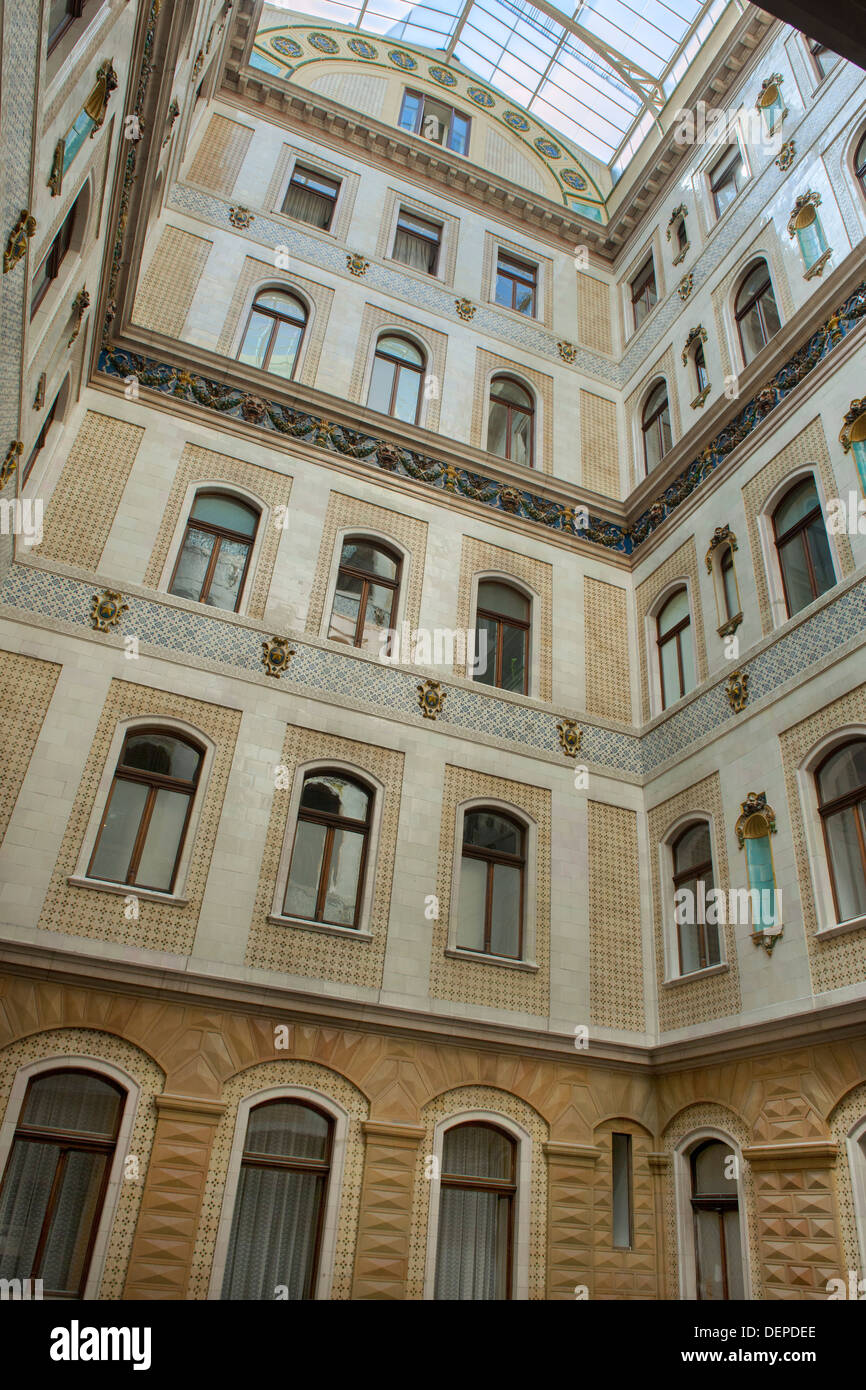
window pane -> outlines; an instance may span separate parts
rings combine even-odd
[[[360,600],[364,582],[359,576],[339,572],[328,634],[329,639],[354,645]]]
[[[258,520],[258,513],[243,503],[225,495],[198,494],[190,513],[192,518],[251,537],[255,534]]]
[[[360,872],[364,841],[364,835],[358,832],[335,828],[329,871],[328,884],[324,906],[324,920],[340,925],[350,926],[354,924],[357,900],[360,884]]]
[[[59,1146],[17,1139],[12,1147],[0,1197],[0,1278],[33,1278],[34,1261],[60,1154]]]
[[[499,627],[495,620],[479,616],[477,620],[477,632],[486,634],[486,663],[483,670],[480,669],[474,673],[474,679],[492,687],[496,684],[497,640]]]
[[[436,262],[438,244],[421,236],[413,235],[398,227],[395,237],[393,255],[394,259],[424,273],[432,273]]]
[[[508,411],[506,406],[495,401],[491,401],[489,409],[487,447],[488,451],[504,458],[506,457]]]
[[[659,648],[663,697],[663,701],[666,707],[681,697],[679,670],[676,641],[671,639]]]
[[[362,541],[344,542],[341,554],[341,564],[350,565],[356,569],[360,569],[368,573],[396,580],[398,567],[397,562],[387,553],[370,543]]]
[[[89,876],[121,883],[125,882],[147,795],[147,787],[139,783],[116,778],[112,789],[106,821],[100,833],[98,845],[88,872]]]
[[[436,1300],[501,1300],[507,1295],[507,1268],[508,1200],[493,1192],[471,1191],[453,1187],[445,1187],[441,1189],[435,1295]]]
[[[811,557],[818,595],[825,593],[835,585],[835,579],[830,551],[823,518],[819,516],[806,528],[806,537]]]
[[[726,1252],[726,1259],[728,1286],[728,1299],[733,1300],[743,1300],[745,1296],[741,1244],[739,1213],[738,1209],[725,1211],[723,1218]]]
[[[325,1161],[328,1155],[330,1127],[324,1115],[305,1104],[289,1100],[268,1103],[255,1107],[250,1115],[244,1149],[251,1153]]]
[[[772,290],[768,289],[760,300],[765,322],[768,338],[774,336],[781,326],[781,322],[776,303]]]
[[[389,587],[375,584],[369,584],[361,645],[361,647],[378,653],[381,649],[380,631],[391,628],[393,603],[395,596],[395,590]]]
[[[244,338],[239,354],[238,361],[256,367],[262,367],[274,322],[272,318],[253,311]]]
[[[207,604],[228,611],[234,611],[238,601],[249,549],[246,543],[223,537],[220,542],[219,552],[208,592],[203,601]]]
[[[279,322],[271,356],[266,369],[271,373],[279,375],[287,379],[292,376],[303,331],[301,324]]]
[[[507,307],[512,307],[513,286],[513,282],[511,278],[497,271],[495,295],[496,302],[501,305]]]
[[[170,892],[175,863],[182,838],[185,821],[190,802],[189,795],[163,788],[158,790],[135,882],[140,886]]]
[[[281,1170],[244,1164],[242,1167],[222,1295],[225,1300],[273,1300],[278,1286],[286,1286],[290,1300],[311,1299],[316,1237],[325,1188],[325,1175]]]
[[[373,366],[367,404],[371,408],[387,415],[390,411],[390,404],[396,365],[380,357],[375,357]]]
[[[613,1245],[619,1248],[629,1248],[631,1244],[631,1193],[630,1189],[631,1167],[631,1136],[626,1134],[613,1133],[611,1137],[612,1141],[612,1195],[613,1217]]]
[[[76,1294],[80,1289],[93,1226],[98,1216],[102,1184],[108,1160],[108,1155],[72,1151],[66,1155],[60,1189],[56,1196],[40,1271],[46,1292]]]
[[[527,633],[525,629],[502,624],[502,669],[501,689],[523,693],[525,686]]]
[[[197,749],[182,740],[153,732],[127,736],[121,760],[124,766],[192,782],[195,778],[201,756]]]
[[[521,833],[517,826],[511,821],[491,811],[469,811],[464,818],[463,843],[478,848],[489,849],[504,854],[519,854],[521,850]]]
[[[408,92],[404,94],[399,120],[399,124],[402,128],[412,131],[416,131],[421,105],[420,97]]]
[[[461,863],[459,911],[457,946],[481,952],[484,948],[484,926],[486,897],[487,865],[483,861],[463,856]]]
[[[529,601],[525,596],[509,585],[490,580],[480,582],[478,588],[478,607],[503,617],[515,618],[524,621],[529,621]]]
[[[726,565],[722,564],[722,576],[726,608],[728,618],[734,617],[739,610],[739,604],[733,563]]]
[[[757,305],[753,305],[746,315],[740,320],[740,327],[745,358],[748,363],[764,346],[767,341]]]
[[[385,336],[379,339],[377,346],[377,351],[386,352],[392,357],[420,366],[424,364],[424,358],[420,349],[406,339],[390,336]]]
[[[729,1174],[730,1166],[728,1160],[733,1156],[731,1150],[725,1145],[719,1142],[711,1142],[701,1148],[694,1158],[694,1195],[720,1195],[737,1196],[737,1183],[735,1178]]]
[[[113,1137],[118,1125],[121,1097],[114,1087],[94,1076],[76,1072],[62,1072],[36,1078],[31,1082],[21,1114],[20,1123],[39,1127],[108,1138]]]
[[[757,891],[756,897],[752,899],[752,929],[756,932],[775,925],[775,898],[773,890],[775,886],[769,834],[756,838],[746,838],[745,843],[749,888]]]
[[[529,466],[531,462],[532,416],[525,413],[514,411],[512,415],[512,429],[511,452],[510,456],[513,461],[524,466]]]
[[[306,311],[301,301],[294,296],[279,290],[272,290],[258,294],[255,301],[255,305],[271,309],[280,314],[301,322],[306,321]]]
[[[710,861],[711,853],[709,827],[703,823],[690,828],[677,841],[674,852],[674,872],[679,874],[689,868],[698,866]]]
[[[178,565],[171,586],[170,593],[195,601],[200,601],[204,582],[210,560],[216,541],[216,537],[190,526],[187,531]]]
[[[444,1174],[507,1181],[512,1179],[514,1146],[511,1140],[500,1130],[481,1124],[461,1124],[449,1128],[445,1133],[443,1145],[442,1168]]]
[[[658,621],[659,633],[662,637],[689,615],[688,591],[684,588],[677,591],[668,601],[660,612]]]
[[[517,959],[520,952],[521,905],[520,900],[521,870],[516,866],[496,864],[493,870],[493,881],[490,949],[492,953]]]
[[[817,778],[822,804],[866,786],[866,740],[859,740],[848,744],[835,752],[824,764]]]
[[[691,627],[689,623],[679,634],[683,675],[683,693],[686,694],[695,687],[695,670]]]
[[[825,822],[832,872],[838,903],[839,921],[849,920],[866,912],[866,878],[858,834],[858,818],[862,834],[865,828],[861,809],[849,807],[833,816],[828,817]]]
[[[722,1229],[719,1212],[708,1210],[695,1210],[698,1270],[698,1296],[701,1301],[717,1301],[725,1299],[722,1258],[721,1233]]]
[[[455,112],[453,116],[449,144],[452,151],[465,155],[468,150],[468,145],[470,124],[469,119]]]
[[[705,946],[708,966],[719,964],[721,960],[719,929],[716,924],[706,923],[704,927],[705,939]],[[707,882],[707,893],[712,886],[712,882]]]
[[[393,413],[396,418],[409,423],[415,423],[417,414],[421,382],[421,374],[410,369],[402,368],[399,371],[397,389]]]
[[[803,537],[799,533],[779,549],[780,562],[784,575],[789,614],[793,616],[812,601],[814,597],[805,552]]]
[[[297,828],[283,910],[286,915],[314,919],[322,865],[323,852],[327,831],[325,826],[299,819]]]
[[[368,814],[370,795],[364,788],[349,779],[335,774],[311,774],[305,779],[301,803],[302,807],[353,820],[364,821]]]
[[[775,510],[774,521],[777,536],[782,537],[799,521],[805,518],[810,512],[819,507],[819,500],[814,482],[810,477],[790,491]]]
[[[681,969],[681,974],[687,974],[702,968],[700,949],[699,927],[694,923],[685,923],[678,926],[680,947]],[[682,885],[686,888],[690,885]]]

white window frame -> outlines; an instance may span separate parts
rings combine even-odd
[[[776,542],[773,520],[773,513],[784,496],[800,482],[810,476],[813,480],[821,507],[836,586],[841,582],[842,574],[834,537],[826,526],[827,502],[819,465],[817,461],[797,467],[776,485],[767,496],[757,517],[757,521],[763,556],[773,631],[788,623],[800,620],[815,604],[825,601],[832,590],[827,591],[791,617],[788,616],[781,567]]]
[[[455,1112],[437,1122],[433,1136],[434,1172],[441,1173],[444,1137],[447,1130],[466,1123],[484,1122],[496,1126],[516,1141],[518,1148],[516,1163],[517,1182],[514,1198],[512,1260],[512,1301],[526,1301],[529,1297],[530,1220],[532,1139],[528,1131],[512,1120],[494,1112],[480,1109]],[[438,1176],[430,1181],[425,1272],[423,1299],[427,1301],[434,1301],[441,1187]]]
[[[645,635],[651,718],[667,714],[692,696],[700,684],[698,664],[697,635],[695,620],[694,597],[689,577],[682,574],[665,585],[648,610],[645,619]],[[657,640],[658,632],[657,619],[665,605],[675,592],[684,586],[686,590],[689,606],[689,615],[692,638],[693,679],[695,683],[681,697],[665,706],[662,701],[661,672]]]
[[[663,933],[665,984],[704,978],[728,970],[725,926],[721,922],[717,925],[720,959],[719,963],[694,971],[680,972],[677,925],[675,920],[673,843],[687,826],[702,823],[708,825],[715,888],[721,889],[722,885],[717,881],[719,860],[717,841],[718,836],[714,816],[704,808],[696,808],[680,816],[667,829],[658,844],[659,878],[661,886],[660,899]]]
[[[193,480],[188,484],[177,523],[174,530],[158,585],[159,590],[193,610],[206,606],[211,615],[217,614],[221,617],[245,615],[248,610],[265,535],[270,524],[270,508],[259,496],[240,484],[211,479]],[[260,513],[238,608],[234,610],[215,610],[210,606],[169,593],[169,587],[182,547],[191,510],[196,497],[199,492],[218,493],[252,505]]]
[[[314,1297],[316,1301],[328,1301],[333,1281],[337,1239],[341,1209],[342,1185],[350,1117],[345,1109],[329,1097],[309,1087],[293,1085],[271,1087],[244,1097],[239,1103],[224,1190],[207,1299],[220,1302],[237,1197],[243,1154],[251,1111],[267,1101],[285,1099],[306,1102],[327,1113],[333,1122],[333,1138],[318,1269]]]
[[[536,909],[538,886],[538,825],[524,808],[494,797],[477,796],[461,802],[456,808],[452,863],[453,867],[449,908],[446,954],[462,959],[485,962],[493,965],[536,970],[537,916]],[[524,885],[524,920],[522,926],[522,955],[516,958],[506,957],[461,947],[457,944],[462,867],[463,831],[466,814],[483,807],[500,812],[519,823],[524,833],[525,878]]]
[[[866,914],[841,922],[837,920],[833,896],[831,876],[820,813],[816,771],[818,766],[834,749],[856,738],[866,738],[866,723],[855,723],[837,728],[813,745],[797,767],[796,775],[804,828],[816,919],[816,935],[822,938],[843,934],[866,927]]]
[[[490,569],[478,571],[472,574],[470,594],[470,630],[476,631],[478,623],[478,592],[480,584],[487,581],[499,582],[513,588],[528,600],[530,607],[527,693],[509,692],[500,687],[486,685],[471,678],[467,669],[467,679],[471,679],[473,686],[502,698],[537,699],[540,686],[541,667],[540,640],[537,634],[541,619],[541,596],[525,581],[503,571]]]
[[[737,1190],[744,1293],[746,1302],[753,1298],[744,1174],[744,1162],[740,1145],[726,1132],[714,1126],[701,1126],[689,1132],[675,1147],[673,1157],[676,1202],[679,1281],[679,1297],[685,1301],[697,1301],[697,1278],[691,1182],[690,1157],[693,1150],[705,1140],[719,1140],[729,1148],[737,1159]]]
[[[400,638],[400,661],[394,664],[405,665],[402,638],[402,626],[407,614],[409,580],[412,554],[403,544],[387,533],[361,523],[357,525],[348,524],[339,528],[336,534],[325,598],[319,635],[322,639],[330,642],[342,652],[379,661],[378,657],[362,649],[329,639],[328,635],[336,591],[342,551],[348,537],[382,543],[400,556],[400,577],[392,629]]]

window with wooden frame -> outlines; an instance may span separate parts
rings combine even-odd
[[[369,845],[373,792],[360,781],[341,771],[316,770],[304,778],[282,915],[339,927],[358,928]]]
[[[745,364],[749,364],[779,330],[781,323],[767,263],[762,260],[755,264],[742,281],[735,300],[735,319]]]
[[[641,421],[645,466],[648,474],[657,467],[672,447],[671,421],[667,385],[664,380],[660,380],[650,392],[644,405]]]
[[[656,303],[658,298],[653,258],[651,253],[630,283],[630,289],[633,319],[635,329],[639,328]]]
[[[511,959],[521,959],[523,935],[525,871],[525,829],[516,819],[498,810],[481,808],[467,811],[464,816],[459,898],[459,911],[456,944],[459,948]]]
[[[42,1296],[53,1299],[83,1299],[113,1161],[126,1095],[119,1085],[96,1073],[70,1068],[42,1072],[30,1079],[14,1134],[0,1192],[0,1279],[42,1279]]]
[[[837,922],[843,922],[866,915],[866,739],[860,737],[834,749],[823,759],[815,774],[826,852]]]
[[[405,209],[401,209],[398,215],[392,258],[416,270],[435,276],[437,272],[442,240],[442,226]]]
[[[379,338],[376,346],[367,403],[370,408],[414,425],[419,420],[422,395],[422,384],[426,363],[426,359],[421,349],[407,339],[397,335],[385,334]]]
[[[259,292],[251,308],[237,358],[241,362],[287,379],[292,379],[296,367],[308,317],[307,308],[297,296],[281,290],[270,289]]]
[[[738,1193],[735,1156],[728,1146],[717,1140],[711,1139],[697,1146],[690,1155],[691,1201],[696,1256],[697,1296],[699,1301],[744,1300],[745,1286],[740,1228]]]
[[[348,538],[343,543],[328,633],[328,639],[380,654],[383,646],[382,634],[394,628],[401,573],[401,559],[398,553],[378,542],[361,538]]]
[[[471,119],[454,108],[429,95],[405,89],[398,123],[401,128],[446,147],[453,152],[464,156],[468,155],[471,126]]]
[[[241,601],[260,516],[256,508],[228,494],[204,491],[196,495],[187,523],[184,538],[169,586],[170,593],[228,611],[237,611]]]
[[[694,657],[692,641],[688,592],[683,586],[674,592],[661,609],[656,620],[658,661],[662,710],[686,695],[694,687]]]
[[[491,379],[487,433],[487,451],[529,468],[534,466],[534,449],[535,417],[533,397],[527,388],[513,378],[506,376],[496,376]]]
[[[167,893],[172,893],[203,763],[203,750],[191,740],[162,728],[143,729],[137,726],[126,734],[87,871],[87,877]]]
[[[48,30],[47,53],[51,54],[63,36],[77,19],[82,16],[85,0],[50,0],[48,18]]]
[[[484,634],[486,643],[486,665],[475,674],[475,679],[487,685],[524,694],[528,693],[530,614],[530,601],[525,595],[512,586],[498,580],[479,581],[477,600],[476,629]]]
[[[692,358],[697,387],[699,393],[705,390],[709,383],[709,379],[703,343],[699,341],[693,353],[693,358]]]
[[[56,416],[60,399],[60,393],[57,394],[48,412],[22,472],[21,480],[22,488],[26,485],[39,455],[44,448],[51,428]]]
[[[512,1298],[514,1230],[516,1195],[517,1144],[512,1137],[491,1123],[475,1121],[451,1126],[444,1134],[440,1188],[434,1299],[439,1300],[506,1300]]]
[[[221,1297],[225,1300],[271,1300],[277,1295],[293,1301],[314,1300],[320,1257],[333,1146],[333,1119],[311,1103],[279,1097],[252,1108],[248,1120]]]
[[[718,160],[713,165],[709,174],[710,189],[716,216],[720,217],[737,196],[746,181],[747,173],[739,143],[733,140]]]
[[[712,855],[709,826],[702,820],[681,830],[671,847],[673,871],[674,911],[677,934],[679,974],[684,975],[721,963],[718,925],[701,919],[707,915],[701,905],[714,886]]]
[[[285,215],[326,231],[330,229],[342,181],[298,163],[294,167],[282,209]]]
[[[632,1170],[632,1136],[626,1133],[612,1132],[611,1137],[611,1200],[612,1222],[612,1245],[618,1249],[631,1249],[633,1244],[633,1193]]]
[[[497,260],[495,291],[495,302],[527,316],[536,317],[538,287],[538,266],[518,259],[499,249]]]
[[[83,199],[88,190],[86,184],[74,202],[33,276],[31,287],[30,318],[33,318],[46,296],[53,282],[58,278],[62,264],[70,249]]]
[[[835,585],[836,581],[824,519],[814,479],[810,476],[795,484],[785,495],[774,510],[772,520],[788,618],[792,616]]]

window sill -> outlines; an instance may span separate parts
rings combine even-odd
[[[488,964],[529,973],[537,973],[539,967],[534,961],[522,961],[497,956],[490,953],[473,951],[468,949],[447,947],[444,953],[446,957],[453,959],[466,960]]]
[[[69,875],[66,881],[71,886],[128,897],[134,897],[141,900],[152,901],[178,907],[187,906],[189,899],[179,895],[141,888],[131,885],[120,884],[77,875]]]
[[[701,980],[725,973],[730,969],[726,961],[716,965],[700,969],[680,976],[674,977],[663,982],[663,988],[668,989],[687,984],[695,980]]]
[[[866,914],[818,930],[815,934],[816,939],[821,940],[835,937],[866,928]]]
[[[368,942],[374,940],[371,932],[359,929],[315,922],[309,920],[270,913],[266,920],[273,925],[293,927],[339,937],[348,937]]]
[[[494,296],[488,299],[488,304],[498,312],[517,322],[530,322],[551,329],[552,325],[543,317],[537,313],[527,314],[498,302]]]
[[[434,273],[419,270],[407,263],[400,260],[392,255],[386,255],[383,260],[388,264],[398,269],[400,273],[406,273],[423,283],[432,283],[445,286],[450,283],[445,278],[438,270]],[[441,260],[444,247],[440,247],[440,258]]]

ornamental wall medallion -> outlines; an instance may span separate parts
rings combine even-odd
[[[264,401],[254,395],[246,394],[240,404],[241,413],[244,419],[250,423],[259,424],[265,416],[267,407]]]
[[[734,552],[738,549],[737,538],[727,523],[726,525],[715,528],[705,558],[706,567],[708,572],[712,571],[714,551],[720,546],[727,543]]]
[[[791,167],[796,157],[796,146],[795,141],[792,137],[783,143],[774,162],[780,170],[785,171]]]
[[[738,670],[728,678],[726,690],[730,706],[736,712],[741,712],[746,706],[748,699],[748,690],[749,678],[748,673]]]
[[[297,652],[290,646],[289,639],[285,638],[274,637],[262,642],[263,653],[261,659],[267,675],[279,679],[289,665],[290,660]]]
[[[776,833],[776,823],[775,812],[767,803],[765,792],[759,793],[749,792],[746,799],[741,805],[741,813],[735,825],[735,831],[740,850],[744,847],[745,841],[748,836],[747,832],[761,829],[760,823],[750,827],[749,822],[756,817],[764,823],[764,833]]]
[[[314,33],[308,36],[308,41],[310,45],[318,51],[330,55],[336,54],[339,50],[339,46],[330,36],[320,33]]]
[[[370,264],[360,253],[347,253],[346,258],[346,262],[347,268],[351,274],[357,277],[364,276]]]
[[[235,228],[243,230],[249,228],[252,223],[255,219],[255,215],[247,208],[243,206],[231,206],[229,213],[229,221]]]
[[[21,212],[18,221],[9,236],[3,258],[3,274],[8,273],[22,258],[26,252],[28,240],[32,238],[37,228],[37,221],[26,209]]]
[[[36,394],[34,399],[33,406],[34,410],[41,410],[45,402],[46,388],[47,382],[46,373],[42,372],[39,377]]]
[[[577,191],[585,191],[588,185],[586,180],[577,170],[566,169],[559,172],[559,176],[562,182],[571,188]]]
[[[461,298],[454,301],[457,314],[464,321],[469,322],[475,317],[476,308],[468,298]]]
[[[575,345],[566,341],[560,341],[557,345],[560,357],[568,364],[572,364],[576,361],[577,353],[577,349]]]
[[[112,60],[107,60],[98,68],[96,84],[84,104],[83,109],[93,122],[93,127],[90,132],[90,138],[94,138],[95,134],[102,126],[105,120],[109,100],[111,95],[117,88],[119,84],[117,75],[114,69]]]
[[[204,65],[204,51],[202,47],[198,52],[192,70],[192,76],[193,80],[197,78],[201,72]]]
[[[839,435],[839,440],[845,453],[850,451],[853,444],[860,441],[852,436],[856,434],[866,436],[866,397],[852,400],[849,409],[844,418],[842,430]],[[858,420],[864,421],[860,429],[854,432],[853,427]]]
[[[580,750],[582,738],[582,731],[577,725],[575,720],[563,718],[561,722],[557,724],[560,746],[567,757],[577,757]]]
[[[425,719],[435,719],[443,712],[447,691],[443,689],[439,681],[428,678],[422,683],[415,686],[418,693],[418,704]]]
[[[15,473],[18,465],[18,461],[23,450],[23,441],[12,440],[0,468],[0,490],[4,489]]]
[[[677,287],[677,291],[680,298],[684,303],[689,297],[693,288],[693,272],[690,272],[682,278]]]
[[[123,613],[128,611],[129,605],[123,602],[121,593],[117,591],[105,590],[99,594],[93,595],[90,622],[91,627],[95,630],[106,633],[117,626]]]
[[[162,142],[163,149],[170,141],[175,121],[177,120],[181,113],[181,109],[176,98],[173,98],[168,108],[167,114],[168,122],[168,130]]]

